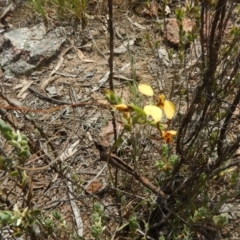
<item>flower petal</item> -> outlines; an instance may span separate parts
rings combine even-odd
[[[162,93],[161,95],[160,93],[159,98],[158,106],[162,109],[164,108],[165,97]]]
[[[153,96],[154,94],[152,87],[148,84],[139,84],[138,86],[138,90],[143,94],[147,96]]]
[[[159,107],[152,105],[147,105],[144,107],[144,111],[146,114],[151,116],[155,122],[160,122],[160,121],[162,117],[162,111]]]
[[[125,111],[129,110],[129,109],[128,105],[124,104],[119,104],[114,106],[117,110],[121,112],[125,112]]]
[[[171,102],[167,100],[165,100],[164,105],[164,112],[166,116],[168,119],[172,119],[175,114],[176,109],[175,108],[174,104]]]
[[[171,130],[169,131],[162,131],[162,138],[166,141],[164,142],[168,143],[172,142],[172,138],[177,134],[177,131]]]
[[[166,132],[170,133],[173,137],[174,136],[177,134],[177,131],[173,130],[171,130]]]

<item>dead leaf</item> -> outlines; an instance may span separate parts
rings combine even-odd
[[[19,93],[18,93],[17,97],[23,99],[27,96],[27,93],[23,93],[32,85],[33,81],[31,80],[24,80],[22,84],[23,84],[23,86]]]
[[[55,74],[55,71],[56,73],[62,64],[64,59],[62,58],[64,57],[60,57],[58,61],[56,66],[54,67],[49,76],[49,78]]]
[[[144,16],[149,17],[153,15],[151,13],[146,7],[141,11],[141,15]]]
[[[113,50],[115,54],[121,54],[126,52],[131,49],[130,47],[134,44],[135,40],[131,40],[123,42],[123,44],[117,48],[116,48]]]
[[[77,152],[77,150],[78,150],[76,146],[79,144],[79,140],[76,140],[78,141],[74,141],[76,142],[72,144],[65,150],[65,153],[64,151],[60,157],[60,160],[63,161],[67,159]]]
[[[81,61],[91,63],[96,61],[90,59],[86,59],[83,53],[80,49],[76,48],[75,50],[76,50],[78,56]]]
[[[126,64],[118,71],[122,72],[127,71],[125,70],[131,66],[131,63],[128,63]]]
[[[99,135],[102,143],[106,146],[110,146],[110,144],[112,141],[114,137],[114,132],[112,122],[113,121],[109,121],[108,124],[100,129],[100,133]],[[117,122],[117,132],[119,133],[123,128],[123,126],[121,122]]]
[[[123,75],[119,74],[114,74],[113,77],[115,79],[119,79],[127,81],[133,81],[133,79],[128,78]]]
[[[90,20],[96,19],[95,18],[95,16],[94,15],[90,15],[86,13],[84,13],[85,17]]]
[[[49,94],[54,95],[58,95],[58,94],[57,90],[55,86],[50,86],[46,88],[46,90]]]
[[[17,84],[12,88],[15,89],[20,89],[29,82],[26,78],[22,79],[21,79],[19,84]]]
[[[10,101],[11,105],[12,105],[20,108],[24,106],[23,105],[22,102],[15,98],[10,98],[6,96],[8,100],[9,103]]]
[[[105,190],[107,185],[106,183],[103,183],[99,181],[95,180],[94,180],[87,186],[86,190],[85,188],[86,193],[91,194],[99,194]]]
[[[77,74],[73,74],[58,72],[57,70],[56,74],[61,76],[75,78],[79,76]]]
[[[28,94],[28,92],[24,92],[21,96],[20,98],[23,99],[25,99]]]
[[[103,84],[106,83],[107,79],[108,80],[110,72],[109,71],[98,81],[99,84]]]
[[[79,59],[83,61],[85,57],[82,51],[81,50],[76,48],[77,56],[78,54]]]
[[[106,105],[110,105],[108,101],[103,99],[95,99],[98,104]]]
[[[127,18],[131,24],[137,27],[138,29],[145,30],[146,28],[139,24],[135,22],[134,22],[129,18]]]
[[[101,113],[99,112],[94,113],[96,112],[94,112],[93,116],[88,118],[84,123],[84,125],[89,126],[89,127],[96,123],[99,118],[101,117]]]
[[[49,78],[55,74],[58,70],[62,64],[64,59],[63,58],[63,57],[67,52],[73,48],[72,44],[71,46],[65,49],[63,49],[59,56],[59,58],[56,66],[54,67],[49,76]]]
[[[84,225],[81,217],[81,213],[79,207],[76,203],[76,200],[74,200],[75,198],[72,193],[74,192],[73,183],[70,181],[68,181],[68,185],[67,183],[68,189],[69,190],[68,193],[69,197],[72,209],[72,210],[76,224],[77,228],[77,232],[78,236],[83,237],[83,227]],[[71,179],[71,174],[68,172],[67,176],[69,180],[70,179]]]
[[[9,12],[11,12],[15,10],[16,8],[15,2],[14,4],[13,2],[9,4],[3,11],[0,17],[1,22],[3,22],[4,19],[8,16]]]
[[[171,12],[170,8],[167,4],[165,7],[165,14],[166,16],[170,14]]]
[[[51,77],[47,79],[46,79],[41,83],[40,88],[45,91],[45,88],[50,84],[59,78],[61,77],[58,75],[56,75]]]
[[[158,51],[159,58],[163,61],[164,65],[167,66],[167,67],[171,65],[169,58],[168,53],[165,48],[161,47],[160,47]]]
[[[40,181],[36,179],[34,179],[33,182],[33,187],[32,185],[33,189],[40,189],[46,187],[48,183],[45,181]]]
[[[45,90],[45,89],[49,83],[50,83],[55,80],[57,79],[51,77],[58,71],[58,70],[61,66],[63,62],[63,57],[67,52],[73,48],[73,45],[71,45],[71,46],[63,50],[59,56],[57,64],[53,69],[50,74],[48,78],[48,79],[45,80],[41,85],[41,89],[44,90]],[[60,76],[56,77],[59,78],[59,77]]]
[[[99,80],[98,85],[99,86],[95,86],[91,91],[91,92],[95,92],[96,91],[102,86],[106,83],[109,77],[110,72],[109,71]]]

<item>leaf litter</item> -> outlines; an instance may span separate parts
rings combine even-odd
[[[113,142],[113,127],[110,119],[111,115],[109,110],[97,107],[93,104],[88,107],[78,107],[77,109],[67,108],[67,110],[50,113],[30,113],[24,114],[19,111],[10,113],[20,123],[24,123],[22,132],[27,132],[32,137],[31,142],[37,146],[41,142],[46,143],[39,149],[40,153],[35,161],[29,161],[26,167],[45,166],[53,159],[59,158],[65,168],[60,167],[57,162],[50,167],[51,171],[45,170],[37,171],[38,181],[33,178],[33,185],[41,182],[41,187],[34,189],[34,203],[36,207],[47,206],[49,210],[55,208],[64,213],[69,225],[74,229],[78,226],[78,236],[89,235],[91,203],[84,193],[93,194],[101,187],[102,182],[111,185],[107,168],[104,163],[98,161],[99,155],[92,143],[97,140],[105,142],[106,146],[111,146]],[[87,29],[98,32],[93,38],[90,34],[87,49],[66,43],[58,58],[52,61],[55,67],[51,70],[45,67],[38,73],[26,77],[20,77],[2,84],[5,94],[12,105],[20,107],[25,106],[35,109],[48,109],[57,105],[39,98],[28,91],[29,87],[33,86],[44,91],[49,90],[49,86],[54,88],[57,93],[60,88],[61,93],[53,97],[57,100],[71,102],[75,101],[74,95],[70,90],[71,86],[80,100],[87,98],[94,102],[103,101],[102,87],[108,87],[109,70],[108,65],[104,56],[108,57],[107,33],[103,33],[98,29],[103,29],[101,22],[96,19],[89,19]],[[141,83],[152,85],[154,91],[162,84],[162,91],[168,92],[170,88],[166,78],[167,74],[175,75],[174,68],[166,70],[166,66],[171,66],[165,45],[158,48],[158,59],[154,58],[145,36],[149,31],[149,20],[145,21],[143,17],[134,15],[123,21],[122,16],[114,18],[119,28],[126,29],[126,36],[122,35],[121,42],[116,42],[114,63],[114,78],[124,79],[123,84],[118,86],[117,91],[127,102],[130,98],[128,85],[131,79],[136,80],[136,76],[145,76]],[[155,162],[158,144],[152,142],[148,144],[149,152],[148,156],[143,156],[144,160],[143,172],[149,172]],[[135,185],[131,183],[131,179],[126,179],[129,188],[136,193],[129,202],[133,201],[138,197],[144,197]],[[81,181],[92,184],[80,194],[81,199],[72,194],[77,190],[82,189]],[[103,198],[111,206],[114,202],[114,195],[107,190]],[[118,209],[112,206],[113,211],[109,213],[112,226],[115,230],[117,226],[113,220]],[[135,40],[140,37],[147,41],[138,47]],[[73,59],[67,59],[66,53],[74,48]],[[13,184],[8,180],[4,184],[7,192]],[[131,148],[128,153],[124,152],[123,157],[128,162]],[[14,195],[10,194],[9,198],[13,203],[18,201]],[[139,136],[138,141],[145,144],[146,138]],[[74,69],[83,69],[77,74],[71,74]],[[77,177],[71,185],[68,180],[73,176]],[[118,121],[117,127],[119,133],[123,127]],[[152,6],[152,14],[156,15],[156,7]],[[174,114],[170,105],[170,117]],[[159,34],[157,41],[163,40]],[[66,149],[60,153],[66,143]],[[95,181],[92,175],[87,173],[94,173]],[[147,60],[141,65],[142,59]],[[130,59],[129,54],[134,57]],[[153,95],[148,91],[149,96]],[[138,63],[140,67],[136,69]],[[56,95],[52,91],[50,94]],[[169,15],[170,10],[167,9]]]

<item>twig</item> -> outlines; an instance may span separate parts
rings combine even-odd
[[[107,163],[97,174],[93,174],[95,175],[93,179],[92,178],[84,188],[86,190],[94,180],[95,180],[100,176],[107,166]]]
[[[231,122],[231,120],[238,105],[240,101],[240,91],[239,89],[236,95],[234,100],[228,109],[228,111],[219,135],[217,146],[218,157],[220,157],[217,159],[221,159],[221,157],[223,153],[224,147],[223,149],[223,144],[226,137],[226,133],[228,128],[228,126]],[[216,167],[220,166],[221,162],[221,161],[218,160],[214,167]],[[237,66],[239,67],[239,65],[237,62]]]
[[[108,0],[109,19],[108,20],[108,29],[110,37],[109,44],[110,55],[109,56],[109,72],[110,70],[109,79],[109,86],[111,91],[114,91],[113,76],[113,66],[114,50],[113,52],[114,44],[114,39],[113,20],[113,2],[112,0]],[[114,135],[114,140],[116,144],[117,141],[117,130],[116,119],[114,111],[111,111],[112,118],[112,122]],[[117,188],[118,176],[118,168],[116,168],[115,175],[115,184],[114,182],[115,188]],[[121,211],[120,207],[118,210],[120,217],[120,221],[122,220]],[[116,191],[116,199],[117,201],[120,200],[117,193],[117,189]]]
[[[60,160],[63,153],[64,153],[68,146],[69,142],[69,141],[72,137],[74,133],[74,131],[72,131],[70,135],[66,141],[62,148],[62,150],[56,158],[51,162],[49,164],[42,167],[30,168],[26,167],[16,166],[16,168],[24,170],[33,171],[38,171],[42,170],[47,169],[54,164],[59,160]]]
[[[5,152],[0,145],[0,153],[6,158],[8,158],[7,154]]]
[[[99,151],[100,157],[99,161],[104,161],[128,173],[134,177],[137,181],[141,183],[150,190],[154,193],[165,198],[166,198],[170,197],[164,193],[161,189],[153,185],[147,178],[143,177],[136,172],[128,165],[119,158],[116,156],[112,154],[108,154],[103,146],[95,142],[95,145]]]
[[[106,60],[106,56],[105,55],[98,47],[93,37],[91,35],[91,39],[96,49],[99,53],[101,55],[102,55],[105,60]]]
[[[32,112],[47,113],[51,112],[58,111],[61,109],[69,107],[75,108],[77,107],[90,106],[88,107],[96,106],[100,106],[106,108],[110,108],[110,105],[102,103],[94,102],[77,102],[79,103],[69,104],[63,105],[56,107],[45,109],[39,110],[41,109],[35,109],[24,107],[10,106],[6,106],[0,105],[1,110],[2,109],[11,110],[16,110],[24,112]]]
[[[232,163],[231,163],[226,166],[222,166],[224,167],[218,168],[216,169],[212,172],[211,173],[209,176],[209,178],[211,178],[215,176],[221,172],[225,170],[240,164],[240,159],[238,159]]]
[[[0,17],[0,21],[3,22],[4,20],[8,15],[8,14],[16,9],[16,5],[14,3],[10,3],[4,10],[1,14]]]
[[[113,25],[113,12],[112,8],[113,3],[112,0],[108,0],[109,17],[108,22],[108,29],[110,37],[109,44],[109,49],[110,53],[109,58],[109,68],[110,72],[109,77],[109,82],[110,90],[112,91],[114,90],[113,81],[113,59],[114,55],[113,50],[114,34]]]
[[[207,19],[207,14],[205,10],[206,10],[206,5],[205,7],[206,3],[203,1],[202,0],[201,13],[201,20],[200,35],[201,52],[202,66],[203,70],[205,67],[205,61],[204,48],[205,50],[204,45],[204,29],[205,25],[204,22],[208,20],[204,19],[205,14]]]
[[[113,2],[112,0],[108,0],[109,20],[108,18],[108,29],[110,37],[109,44],[109,49],[110,53],[109,58],[109,72],[110,70],[109,77],[109,86],[111,91],[115,90],[114,89],[113,78],[113,66],[114,50],[113,52],[114,44],[114,38],[113,21]],[[114,137],[115,143],[117,140],[117,136],[116,121],[114,112],[113,111],[111,112],[112,116],[112,121],[114,133]]]
[[[83,223],[80,213],[79,209],[75,201],[74,199],[73,201],[73,195],[71,194],[73,191],[72,183],[69,180],[67,183],[67,186],[69,190],[68,192],[71,205],[77,227],[77,232],[78,236],[83,237]],[[69,172],[67,177],[70,179],[71,177]]]
[[[30,87],[28,89],[31,93],[35,95],[41,99],[48,102],[59,105],[66,105],[71,103],[68,102],[57,100],[53,98],[48,97],[34,89]]]
[[[42,83],[42,84],[41,88],[44,89],[45,89],[49,82],[49,80],[58,70],[63,62],[63,56],[69,51],[74,48],[74,46],[72,42],[71,41],[71,46],[67,48],[62,50],[59,56],[57,64],[53,69],[50,74],[48,79]]]

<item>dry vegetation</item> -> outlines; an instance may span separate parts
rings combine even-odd
[[[226,0],[206,1],[161,1],[153,5],[151,0],[138,2],[124,0],[102,1],[98,0],[44,1],[33,0],[18,11],[25,13],[21,18],[15,11],[10,19],[15,27],[30,25],[24,17],[31,16],[31,25],[42,20],[49,29],[63,26],[68,39],[61,52],[64,59],[58,70],[66,75],[59,75],[55,72],[48,78],[60,61],[58,57],[31,75],[12,79],[5,79],[1,83],[0,106],[1,119],[14,129],[27,136],[30,154],[23,160],[9,138],[1,136],[0,169],[0,233],[1,239],[14,239],[21,235],[23,239],[207,239],[239,239],[240,233],[238,226],[240,206],[239,201],[239,151],[240,137],[239,130],[240,98],[239,61],[240,57],[238,17],[240,13],[238,3]],[[121,113],[112,110],[104,95],[104,90],[114,87],[114,91],[126,103],[131,103],[140,107],[157,100],[144,97],[137,89],[138,83],[147,83],[152,86],[156,95],[163,93],[176,105],[176,115],[172,121],[163,121],[168,130],[176,129],[177,135],[173,142],[166,144],[156,128],[150,124],[134,125],[131,131],[127,131],[126,123],[122,122]],[[175,18],[179,26],[179,42],[176,47],[166,39],[166,25],[170,18]],[[107,16],[111,2],[113,9],[114,49],[120,51],[111,60],[111,27]],[[192,32],[185,33],[182,24],[185,17],[193,22]],[[20,90],[31,80],[35,80],[21,99],[17,97]],[[49,95],[42,87],[55,86],[58,93],[56,97]],[[166,61],[159,57],[159,48],[167,54]],[[125,41],[127,51],[118,49]],[[108,72],[112,65],[114,72],[113,77]],[[21,212],[16,211],[16,203]],[[118,156],[109,158],[112,153]],[[166,7],[170,9],[170,13],[166,12]],[[78,73],[78,77],[69,76]]]

